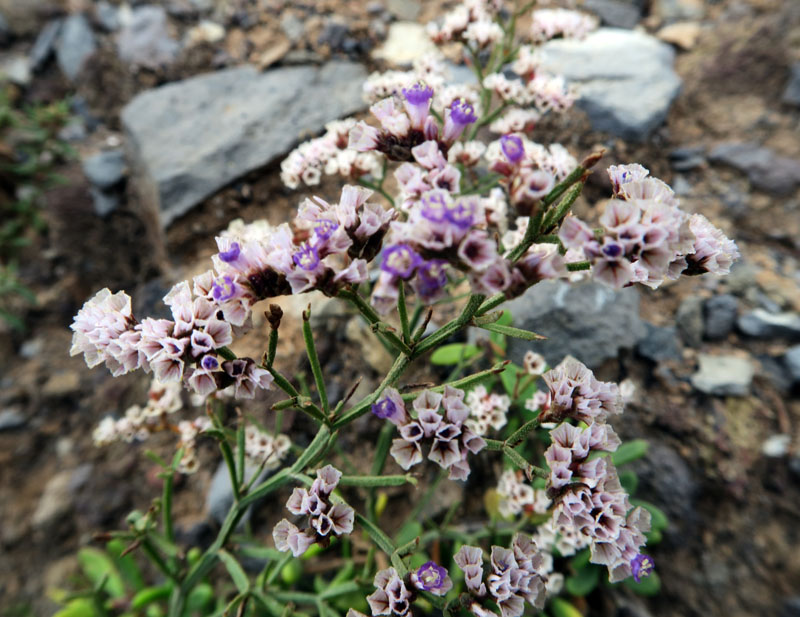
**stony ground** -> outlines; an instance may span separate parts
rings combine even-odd
[[[75,146],[80,158],[59,171],[68,181],[47,196],[48,234],[23,260],[22,275],[37,294],[38,306],[27,311],[28,332],[0,334],[0,615],[47,615],[54,609],[42,591],[67,584],[75,570],[74,552],[97,532],[120,527],[130,509],[146,507],[160,483],[137,447],[92,448],[90,430],[103,415],[142,401],[148,384],[138,375],[114,379],[67,356],[70,318],[98,287],[125,288],[138,300],[137,313],[153,314],[170,284],[200,268],[212,249],[211,236],[235,217],[283,222],[304,194],[283,189],[275,165],[298,138],[318,131],[323,122],[359,108],[357,79],[368,71],[404,59],[422,45],[406,22],[432,19],[443,2],[373,1],[171,0],[150,5],[82,0],[0,0],[0,70],[24,102],[46,102],[71,94],[74,118],[61,134]],[[610,26],[637,29],[612,38],[652,50],[649,62],[627,62],[624,55],[595,67],[585,85],[592,104],[542,125],[534,137],[541,142],[562,141],[578,156],[603,145],[607,163],[639,161],[675,188],[686,210],[705,213],[736,239],[744,257],[727,279],[684,280],[659,290],[604,295],[584,286],[566,308],[587,322],[581,349],[605,379],[632,379],[638,392],[618,427],[623,437],[648,437],[651,455],[639,464],[641,494],[666,510],[672,524],[654,553],[664,586],[661,596],[646,600],[604,589],[589,597],[587,614],[629,616],[800,615],[800,301],[800,4],[792,0],[652,0],[585,0]],[[384,370],[387,358],[364,342],[365,333],[350,316],[316,299],[322,359],[340,392],[361,376],[367,385]],[[214,499],[206,500],[217,460],[212,450],[201,451],[202,471],[179,484],[176,512],[184,539],[202,542],[214,528]],[[551,296],[539,290],[518,301],[513,314],[557,343],[548,353],[553,357],[570,349]],[[203,133],[202,106],[188,104],[203,90],[225,109],[234,104],[255,138],[234,121],[213,125],[214,143]],[[194,82],[188,95],[181,80],[248,63],[266,73],[234,73],[227,91]],[[286,117],[291,102],[322,91],[337,93],[337,104]],[[172,119],[151,90],[175,82],[183,115]],[[601,173],[594,175],[578,208],[584,212],[610,191]],[[141,100],[152,115],[174,131],[170,152],[159,147]],[[342,448],[361,449],[376,427],[365,420]],[[282,362],[288,371],[303,370],[291,358],[298,339],[288,336]],[[253,517],[260,535],[277,513],[266,506]],[[478,493],[496,470],[486,468],[464,490]],[[288,416],[283,426],[301,439],[308,426]],[[570,72],[570,51],[555,49],[551,60]],[[338,185],[328,180],[316,192],[333,198]],[[261,416],[272,401],[265,399],[245,410]],[[286,97],[269,85],[278,73]],[[352,83],[336,83],[341,70],[351,73]],[[624,88],[606,81],[611,75],[624,77]],[[437,378],[421,369],[411,380]],[[243,343],[257,350],[262,343],[254,338]]]

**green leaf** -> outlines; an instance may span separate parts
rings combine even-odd
[[[423,527],[418,521],[413,520],[406,523],[397,534],[395,538],[395,544],[398,546],[402,546],[412,541],[423,533]]]
[[[214,590],[212,586],[206,583],[200,583],[191,590],[187,596],[186,607],[184,614],[186,616],[198,614],[205,615],[214,598]]]
[[[640,439],[624,442],[611,456],[612,461],[616,466],[620,466],[638,459],[644,456],[648,452],[649,444],[646,440]]]
[[[644,534],[647,540],[646,544],[649,546],[657,544],[661,542],[663,538],[662,532],[659,530],[653,530]]]
[[[565,588],[571,595],[580,597],[588,595],[597,585],[600,579],[600,568],[592,566],[587,566],[577,571],[575,575],[568,577],[565,581]]]
[[[78,560],[85,574],[93,586],[97,586],[106,578],[104,589],[107,594],[113,598],[122,598],[125,594],[125,588],[121,577],[111,558],[104,552],[98,549],[91,547],[85,547],[78,552]]]
[[[550,611],[554,617],[582,617],[582,615],[576,607],[562,598],[556,597],[550,602]]]
[[[625,579],[623,584],[639,595],[648,596],[653,596],[658,594],[661,588],[661,581],[658,572],[654,571],[647,577],[642,579],[640,583],[636,583],[632,578]]]
[[[499,347],[505,351],[507,348],[507,342],[505,334],[497,332],[490,332],[490,340]],[[501,316],[495,323],[502,326],[509,326],[512,322],[512,316],[510,310],[504,310]]]
[[[631,499],[630,501],[633,506],[639,506],[644,508],[650,512],[651,516],[651,530],[656,531],[661,531],[667,528],[669,524],[668,518],[663,511],[652,503],[636,499]]]
[[[133,591],[137,591],[145,588],[145,583],[140,570],[131,554],[122,555],[126,547],[125,543],[118,539],[113,539],[107,543],[106,548],[107,552],[111,555],[120,573],[124,580]]]
[[[628,494],[629,496],[635,494],[638,484],[638,478],[634,471],[626,470],[618,473],[620,482],[622,486]]]
[[[249,579],[239,563],[231,554],[224,550],[221,549],[216,552],[218,556],[227,570],[240,593],[246,593],[251,585]]]
[[[136,594],[131,601],[130,608],[137,611],[155,602],[168,599],[173,587],[171,584],[166,584],[158,587],[151,587],[143,589]]]
[[[430,361],[432,364],[441,366],[454,365],[472,358],[481,353],[481,351],[476,345],[457,343],[452,343],[438,348],[431,356]]]
[[[574,555],[570,560],[571,567],[575,570],[580,570],[584,568],[588,567],[589,562],[591,555],[590,549],[585,549]]]
[[[546,337],[530,331],[510,326],[506,326],[495,323],[487,323],[479,326],[479,327],[488,331],[528,341],[544,340]]]
[[[518,375],[524,372],[522,368],[513,363],[509,363],[500,374],[501,381],[508,396],[513,397],[515,385],[516,385]]]
[[[55,613],[53,617],[98,617],[92,600],[88,598],[78,598],[69,602],[67,606]]]

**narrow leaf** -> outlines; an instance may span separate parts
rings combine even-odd
[[[231,554],[224,550],[221,549],[216,552],[218,556],[227,570],[240,593],[244,593],[247,592],[250,586],[249,579],[239,563]]]

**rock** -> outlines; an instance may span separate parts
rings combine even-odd
[[[26,359],[32,359],[44,351],[45,340],[41,337],[38,338],[30,339],[22,343],[19,349],[19,356]]]
[[[564,39],[550,41],[542,47],[542,69],[549,73],[562,75],[579,90],[578,105],[586,111],[594,129],[607,132],[632,141],[642,141],[663,122],[670,106],[680,89],[682,83],[673,69],[675,51],[670,46],[642,32],[608,28],[601,28],[582,40]],[[626,57],[626,63],[619,62],[620,57]]]
[[[675,327],[659,327],[645,322],[646,334],[637,344],[636,349],[639,355],[650,360],[655,363],[673,360],[677,361],[682,359],[682,355],[678,343],[679,338]]]
[[[104,151],[89,157],[83,161],[83,171],[87,178],[93,185],[102,190],[108,190],[119,184],[125,176],[126,170],[126,163],[124,153],[121,149]]]
[[[416,0],[387,0],[386,7],[387,11],[397,17],[398,20],[411,22],[416,20],[421,10],[421,4]]]
[[[336,18],[328,20],[319,36],[318,41],[318,45],[328,45],[332,51],[341,50],[345,40],[349,32],[349,27],[347,23]]]
[[[761,147],[755,142],[732,142],[720,144],[711,151],[709,157],[712,161],[729,165],[747,174],[748,178],[754,187],[769,192],[777,194],[789,194],[800,182],[800,161],[776,155],[771,149]]]
[[[224,461],[221,460],[212,478],[206,498],[206,511],[219,525],[223,523],[233,502],[233,494],[229,471]],[[249,481],[257,470],[257,466],[245,465],[245,482]],[[271,475],[271,471],[264,469],[255,484],[265,481]],[[247,509],[239,524],[241,526],[250,518],[252,507]]]
[[[282,17],[280,23],[282,29],[285,34],[292,43],[295,43],[301,40],[305,32],[305,23],[293,13],[285,13]]]
[[[630,469],[636,473],[639,479],[639,488],[636,495],[641,494],[643,499],[651,501],[664,510],[672,525],[688,525],[697,515],[694,504],[699,488],[686,461],[673,448],[657,440],[651,440],[647,455],[631,464]],[[676,536],[681,534],[673,528],[672,531]]]
[[[704,325],[705,337],[710,340],[724,340],[733,329],[735,325],[738,312],[738,302],[736,298],[729,294],[722,294],[711,298],[704,303]]]
[[[721,396],[746,396],[749,392],[754,372],[753,364],[749,359],[738,356],[699,354],[698,358],[699,364],[699,369],[691,378],[692,385],[698,390],[710,395]]]
[[[0,411],[0,432],[20,428],[27,423],[27,418],[22,413],[20,409],[16,407],[10,407],[12,408],[7,408]]]
[[[39,29],[41,20],[51,17],[63,10],[65,2],[61,0],[0,0],[0,11],[6,24],[7,29],[16,36],[26,36],[33,35]]]
[[[105,1],[100,1],[95,6],[95,18],[98,24],[105,30],[109,32],[113,32],[119,28],[120,24],[119,16],[117,7]]]
[[[791,441],[791,435],[785,434],[775,434],[767,438],[762,444],[761,451],[763,455],[773,458],[777,458],[785,456],[788,452]]]
[[[770,313],[763,309],[756,309],[751,312],[740,316],[737,322],[737,326],[740,331],[750,337],[763,339],[774,338],[784,338],[792,341],[800,340],[800,315],[792,312],[776,313]]]
[[[202,43],[215,43],[224,39],[226,35],[226,30],[222,25],[208,20],[202,20],[199,24],[188,31],[186,35],[186,40],[188,47]]]
[[[389,27],[387,37],[383,45],[372,53],[372,57],[386,62],[391,65],[404,66],[410,65],[416,60],[436,50],[435,46],[428,35],[425,26],[414,22],[394,22]]]
[[[640,11],[638,7],[630,3],[619,0],[585,0],[583,8],[594,13],[600,17],[603,24],[616,28],[632,29],[638,24],[641,17]]]
[[[790,68],[790,77],[788,81],[782,97],[782,102],[800,107],[800,62],[795,62]]]
[[[93,201],[93,208],[95,213],[101,217],[106,217],[120,206],[121,199],[120,195],[118,191],[103,191],[91,186],[90,191]]]
[[[704,18],[705,10],[703,0],[656,0],[655,7],[655,13],[666,21],[696,20]]]
[[[164,8],[157,6],[141,6],[133,10],[129,23],[124,25],[117,38],[117,47],[120,58],[124,61],[133,65],[155,70],[172,63],[177,56],[180,45],[169,33],[167,13]]]
[[[792,347],[783,355],[783,361],[792,384],[792,385],[796,386],[800,385],[800,345]]]
[[[50,397],[54,398],[59,397],[66,396],[73,393],[79,389],[80,385],[80,374],[76,371],[63,371],[55,373],[47,380],[42,388],[42,394],[46,397]]]
[[[800,596],[795,596],[789,598],[784,601],[779,617],[800,617]]]
[[[510,355],[519,365],[526,350],[532,349],[545,357],[550,366],[555,366],[567,355],[572,355],[593,369],[612,357],[616,358],[621,348],[632,348],[646,333],[646,327],[639,317],[639,294],[633,287],[616,292],[600,284],[592,282],[570,285],[562,281],[545,281],[533,287],[507,305],[513,317],[515,326],[531,330],[547,337],[547,341],[525,342],[515,339],[510,341]]]
[[[675,45],[680,48],[686,50],[692,49],[696,44],[701,32],[701,27],[699,23],[695,22],[679,22],[662,27],[656,34],[659,39],[665,42]]]
[[[39,33],[29,54],[31,67],[34,72],[42,69],[50,58],[55,48],[55,45],[62,27],[63,21],[59,19],[49,22]]]
[[[80,466],[73,470],[66,470],[56,473],[47,483],[42,494],[32,517],[32,522],[35,528],[45,528],[55,523],[72,509],[74,495],[88,480],[92,472],[93,466],[87,463]]]
[[[4,46],[8,44],[11,40],[13,36],[10,26],[7,21],[5,17],[0,12],[0,46]]]
[[[669,153],[670,164],[673,169],[677,171],[683,172],[692,170],[702,166],[705,162],[705,148],[702,146],[695,146],[693,147],[680,147],[673,150]]]
[[[55,48],[57,61],[61,70],[70,81],[75,81],[86,60],[95,52],[96,48],[95,38],[88,20],[81,13],[70,16],[64,20]]]
[[[132,167],[137,171],[140,191],[146,204],[164,227],[228,183],[254,169],[264,166],[287,152],[301,136],[321,131],[325,123],[352,113],[363,107],[360,90],[367,73],[362,66],[343,62],[332,62],[320,67],[286,67],[261,74],[253,66],[244,66],[198,76],[141,93],[122,110],[122,123],[129,137]]]
[[[31,78],[31,69],[29,57],[18,54],[11,54],[0,59],[0,80],[6,80],[12,83],[23,87],[29,85]]]
[[[682,301],[676,313],[676,327],[682,339],[686,345],[695,348],[699,347],[702,343],[704,329],[703,306],[703,302],[701,298],[693,296],[689,296]]]

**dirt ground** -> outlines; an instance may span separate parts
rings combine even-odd
[[[137,213],[135,190],[128,185],[125,204],[105,219],[95,216],[87,182],[77,161],[58,171],[69,181],[47,195],[48,235],[25,255],[20,273],[37,294],[38,305],[27,312],[27,333],[0,332],[0,410],[13,409],[25,417],[24,425],[0,434],[0,615],[47,615],[54,609],[44,590],[65,584],[75,570],[74,553],[98,532],[122,527],[130,509],[145,509],[161,485],[141,448],[121,445],[94,449],[90,432],[102,416],[143,401],[149,380],[139,374],[113,379],[103,370],[87,370],[82,359],[68,357],[71,317],[98,288],[125,289],[135,298],[137,314],[154,314],[165,291],[212,254],[212,236],[236,217],[283,222],[307,192],[284,189],[275,164],[234,182],[170,228],[166,245],[167,263],[156,263],[153,241]],[[786,343],[745,339],[734,333],[724,340],[685,349],[682,361],[658,367],[629,352],[603,368],[603,378],[631,378],[638,386],[636,398],[616,426],[623,438],[646,437],[652,444],[650,459],[639,464],[640,495],[666,510],[672,524],[653,552],[664,587],[657,598],[638,598],[621,589],[594,591],[585,607],[588,615],[733,617],[798,614],[780,611],[800,593],[800,399],[771,380],[768,359],[780,356]],[[670,166],[668,153],[681,146],[713,146],[724,141],[757,141],[785,157],[800,159],[800,111],[780,102],[792,62],[800,61],[800,3],[793,0],[696,0],[706,12],[697,44],[677,53],[676,70],[684,84],[664,126],[644,144],[629,144],[592,131],[579,110],[543,124],[533,138],[544,143],[560,141],[579,157],[601,144],[608,151],[603,163],[640,162],[673,187],[679,176],[691,187],[681,200],[686,211],[704,213],[738,242],[744,264],[731,279],[685,279],[656,291],[642,290],[642,314],[655,325],[674,325],[679,304],[688,296],[708,297],[728,291],[740,297],[741,307],[753,307],[764,295],[785,310],[800,311],[800,194],[778,196],[754,189],[741,172],[706,162],[680,175]],[[302,51],[316,58],[345,55],[374,67],[368,52],[381,38],[370,24],[369,2],[330,0],[323,2],[238,2],[224,40],[186,55],[164,73],[127,71],[105,40],[77,89],[103,124],[80,148],[90,148],[119,131],[118,109],[136,93],[157,84],[263,56],[269,50]],[[344,334],[349,317],[328,306],[319,322],[319,351],[326,372],[337,377],[331,387],[344,392],[361,376],[365,387],[376,382],[383,357],[367,357],[355,336]],[[743,353],[762,361],[749,396],[736,398],[709,397],[693,390],[688,382],[700,351]],[[204,497],[218,458],[209,445],[200,449],[201,471],[179,482],[175,508],[180,532],[187,538],[205,538]],[[71,92],[53,64],[24,93],[28,101],[47,101]],[[379,425],[365,417],[341,442],[342,449],[369,461],[369,445]],[[68,470],[67,494],[46,523],[36,523],[46,485]],[[307,23],[305,38],[287,46],[274,18],[259,17],[266,10],[272,17],[290,12]],[[463,490],[464,502],[481,501],[481,477],[490,483],[501,462],[493,459],[477,471]],[[359,43],[343,48],[320,40],[331,15],[348,26],[348,38]],[[277,500],[259,510],[252,524],[257,536],[266,540],[283,501]],[[788,456],[765,458],[762,443],[777,432],[793,436]],[[607,180],[595,174],[578,209],[608,195]],[[311,427],[288,413],[283,426],[301,446]],[[291,352],[300,342],[289,334],[281,358],[286,372],[304,371]],[[657,2],[646,2],[642,26],[653,33],[660,26]],[[272,394],[244,408],[269,423],[268,407],[278,398]],[[331,199],[338,191],[336,181],[326,181],[313,192]],[[408,376],[408,382],[441,379],[423,367]],[[417,19],[424,22],[444,3],[423,3]],[[186,29],[196,17],[174,17],[173,28]],[[398,488],[390,502],[399,508],[408,495]],[[482,511],[466,508],[459,516],[478,521]],[[169,439],[147,444],[168,454]],[[252,337],[244,343],[257,351],[264,342]],[[24,38],[14,44],[23,49],[32,42]]]

